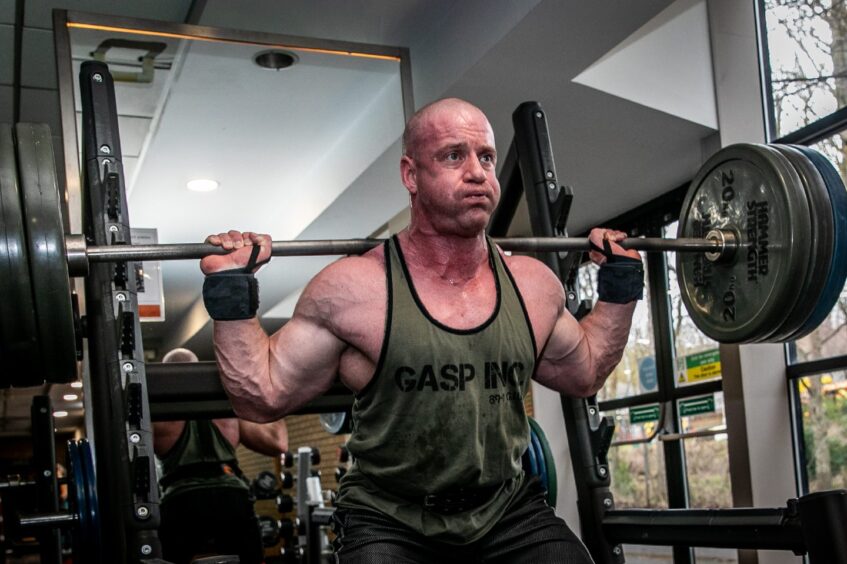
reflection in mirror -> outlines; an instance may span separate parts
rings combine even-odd
[[[143,36],[130,33],[74,28],[70,29],[75,81],[82,61],[99,58],[109,63],[115,83],[127,189],[134,224],[158,223],[161,241],[189,240],[206,234],[205,228],[230,221],[235,210],[226,204],[259,205],[249,217],[255,230],[273,231],[278,238],[293,238],[401,134],[404,121],[398,60],[392,57],[363,57],[288,48],[269,50],[266,46]],[[217,181],[221,191],[204,201],[185,189],[188,181],[203,178]],[[294,64],[276,71],[264,66],[268,51],[293,55]],[[206,224],[196,226],[185,217],[186,204],[196,214],[203,214]],[[275,213],[261,214],[261,208],[273,207]]]
[[[399,199],[388,201],[375,196],[371,206],[377,213],[364,228],[338,212],[325,214],[330,206],[374,165],[390,156],[394,172],[399,155],[399,141],[405,121],[400,57],[356,52],[354,43],[348,51],[282,46],[228,40],[218,41],[172,33],[162,34],[70,24],[69,32],[73,71],[78,143],[81,148],[81,107],[77,74],[83,61],[95,59],[107,62],[114,79],[130,224],[135,228],[153,228],[159,243],[201,243],[208,234],[233,229],[269,233],[274,240],[295,239],[309,227],[322,226],[320,238],[367,236],[399,211],[406,200],[397,173],[393,174]],[[203,280],[194,261],[162,263],[165,321],[144,327],[145,349],[185,344],[205,322],[183,327],[197,301]],[[296,301],[296,293],[308,276],[278,296],[263,289],[264,304]],[[287,281],[292,273],[277,260],[268,269],[279,281]],[[203,359],[210,353],[190,342]],[[309,261],[314,271],[327,262]],[[155,268],[145,264],[145,274]]]
[[[164,24],[169,33],[150,33],[151,22],[139,22],[139,29],[68,24],[72,79],[74,107],[77,147],[65,150],[66,155],[82,149],[79,73],[83,62],[94,59],[107,63],[114,81],[125,185],[134,243],[193,243],[203,241],[208,234],[233,229],[269,233],[273,239],[364,237],[380,229],[408,203],[397,172],[405,113],[410,107],[407,60],[396,55],[401,49],[358,45],[333,43],[330,50],[319,48],[319,40],[268,44],[269,34],[256,43],[240,32]],[[204,499],[224,497],[240,489],[234,486],[241,472],[250,483],[264,472],[280,475],[279,449],[304,447],[303,435],[326,452],[334,452],[344,437],[329,436],[330,444],[304,432],[303,417],[287,417],[290,436],[277,421],[264,426],[229,419],[155,422],[153,435],[164,494],[159,536],[171,561],[173,524],[190,520],[179,517],[181,503],[166,501],[170,492],[197,478],[186,470],[197,453],[184,445],[199,445],[201,432],[216,437],[215,461],[234,470],[225,476],[204,475],[204,489],[215,488],[215,496],[199,491]],[[164,352],[177,347],[191,348],[202,360],[212,360],[210,324],[199,295],[203,280],[196,260],[133,267],[144,294],[139,293],[139,314],[145,316],[145,294],[151,295],[149,320],[142,328],[146,360],[160,361]],[[333,258],[276,260],[261,274],[263,306],[277,312],[276,323],[261,320],[268,330],[280,326],[306,280]],[[282,511],[273,502],[275,490],[256,503],[255,512],[279,518]],[[337,462],[327,457],[322,490],[336,486],[328,480]],[[248,537],[230,529],[209,535],[217,539]],[[191,508],[197,521],[203,512],[199,502]],[[203,31],[203,38],[182,34],[193,29]],[[74,138],[65,119],[65,143]],[[278,543],[265,552],[279,555]],[[204,552],[217,553],[225,550],[217,546]],[[62,92],[71,91],[69,77]],[[204,450],[204,464],[213,456]]]

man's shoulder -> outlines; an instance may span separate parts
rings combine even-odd
[[[558,283],[557,277],[549,267],[538,259],[529,256],[521,255],[505,255],[503,257],[507,266],[515,279],[529,279],[534,282],[543,283]]]
[[[309,285],[309,289],[320,294],[336,295],[340,292],[343,292],[349,297],[363,291],[370,292],[377,286],[384,286],[385,274],[385,262],[383,250],[380,246],[360,256],[352,256],[343,258],[329,264],[314,277]]]
[[[309,318],[326,326],[336,335],[345,335],[349,332],[345,328],[360,323],[364,315],[379,310],[379,305],[383,303],[387,294],[384,258],[379,254],[372,251],[360,256],[353,256],[340,259],[328,265],[312,279],[301,294],[293,316],[300,318]]]
[[[519,289],[524,296],[539,296],[548,299],[554,296],[564,296],[564,291],[561,282],[552,270],[544,263],[532,257],[521,255],[508,255],[503,257]]]

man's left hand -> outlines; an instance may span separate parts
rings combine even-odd
[[[589,241],[601,249],[605,249],[606,245],[603,241],[607,241],[613,255],[629,257],[641,261],[641,256],[637,250],[631,249],[628,250],[617,244],[627,238],[626,233],[614,230],[602,228],[593,228],[589,235]],[[589,257],[596,265],[602,265],[607,261],[607,257],[601,252],[593,250],[589,252]]]

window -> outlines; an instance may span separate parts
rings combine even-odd
[[[646,440],[633,444],[612,445],[608,454],[608,461],[611,474],[611,487],[617,508],[668,508],[664,455],[659,441],[655,439],[649,441],[645,439],[654,435],[658,424],[659,408],[656,404],[642,408],[619,409],[602,415],[614,417],[616,427],[614,441],[619,442]]]
[[[672,547],[666,546],[634,545],[623,545],[624,554],[627,564],[667,564],[673,561],[673,556]]]
[[[800,377],[794,381],[800,400],[800,408],[802,412],[802,449],[804,455],[806,481],[803,493],[823,490],[847,488],[847,370]]]
[[[847,351],[847,288],[843,288],[839,298],[829,315],[817,329],[795,343],[795,360],[799,362],[842,355]],[[845,138],[847,134],[843,133],[828,138],[812,146],[829,158],[843,178],[847,177],[847,158],[845,158]]]
[[[710,380],[719,379],[721,375],[718,348],[718,343],[705,335],[696,327],[684,305],[680,293],[676,272],[676,260],[675,253],[667,253],[668,275],[671,306],[672,328],[677,366],[676,373],[676,382],[678,386],[682,386]],[[670,238],[676,237],[679,222],[673,222],[665,227],[663,231],[663,237]]]
[[[847,59],[844,55],[844,43],[847,38],[847,3],[840,0],[818,0],[799,2],[795,0],[764,0],[764,23],[766,30],[765,67],[769,66],[772,137],[782,137],[835,112],[847,104]]]
[[[698,564],[729,564],[738,562],[738,551],[734,549],[722,549],[694,547],[695,561]]]
[[[763,53],[770,98],[770,136],[778,141],[810,144],[828,157],[843,178],[847,177],[847,61],[845,47],[847,40],[847,2],[840,0],[813,0],[802,2],[791,0],[763,0]],[[847,346],[847,292],[843,287],[834,306],[822,323],[810,334],[788,345],[790,390],[800,493],[843,487],[846,481],[844,431],[847,400],[843,389],[847,367],[844,357]]]
[[[709,508],[732,507],[731,483],[728,479],[729,461],[723,393],[715,393],[678,400],[682,433],[694,435],[682,440],[685,451],[686,472],[689,486],[690,506],[696,508]]]

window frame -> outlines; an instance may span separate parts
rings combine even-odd
[[[759,55],[763,92],[764,111],[766,128],[765,135],[768,143],[811,145],[847,131],[847,105],[840,107],[833,112],[781,137],[775,138],[776,126],[776,115],[772,84],[772,73],[769,50],[765,0],[756,0],[758,19]],[[802,407],[800,399],[799,379],[808,376],[815,376],[826,372],[847,370],[847,355],[797,362],[796,346],[794,341],[785,344],[786,376],[789,392],[788,403],[794,453],[795,479],[798,495],[809,494],[809,479],[807,469],[807,460],[804,441]]]
[[[765,120],[765,137],[768,143],[776,143],[810,145],[842,131],[847,128],[847,105],[838,108],[833,112],[817,119],[796,130],[779,137],[775,137],[777,129],[777,120],[773,90],[772,73],[767,25],[767,8],[765,4],[766,0],[756,0],[757,23],[758,27],[760,74],[762,86],[763,108]]]

